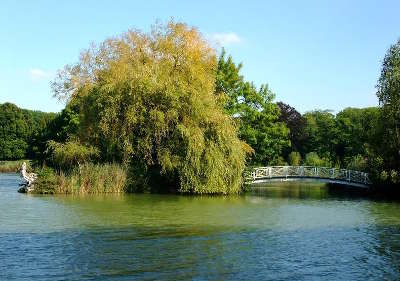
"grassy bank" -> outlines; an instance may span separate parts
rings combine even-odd
[[[30,168],[30,160],[16,160],[14,161],[0,161],[0,173],[7,173],[18,172],[24,162],[26,162],[28,167],[28,171]]]
[[[61,172],[56,172],[49,168],[44,168],[38,172],[38,179],[35,184],[35,193],[46,194],[89,194],[112,193],[121,193],[125,191],[126,175],[126,170],[121,166],[117,164],[85,164],[78,168],[77,168],[67,173]]]

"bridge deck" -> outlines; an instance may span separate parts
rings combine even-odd
[[[371,184],[367,173],[351,170],[334,168],[303,166],[271,166],[267,167],[261,167],[255,168],[246,173],[246,183],[251,185],[275,181],[281,181],[286,180],[295,181],[311,179],[329,183],[340,184],[361,187],[367,187]]]

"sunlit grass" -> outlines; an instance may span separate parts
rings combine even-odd
[[[30,160],[15,160],[13,161],[0,161],[0,173],[7,173],[18,172],[24,162],[26,162],[28,167],[28,171],[30,168]]]

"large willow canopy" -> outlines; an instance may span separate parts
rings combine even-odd
[[[132,190],[138,190],[158,184],[167,184],[182,192],[203,194],[208,193],[236,193],[240,191],[246,154],[252,149],[238,138],[236,126],[232,118],[225,113],[215,94],[216,54],[196,29],[190,28],[184,24],[171,22],[166,25],[156,25],[149,34],[134,30],[128,32],[117,38],[110,38],[97,46],[93,46],[82,54],[78,64],[65,67],[53,84],[55,94],[73,104],[79,104],[80,112],[80,128],[79,137],[81,142],[99,147],[104,161],[119,161],[129,164],[132,171],[130,181]]]

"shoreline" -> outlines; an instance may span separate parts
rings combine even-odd
[[[396,185],[372,185],[369,189],[349,188],[346,186],[330,184],[326,184],[330,191],[339,195],[348,195],[352,196],[354,195],[360,198],[375,200],[379,200],[400,201],[400,187]],[[99,190],[95,192],[91,192],[86,189],[85,191],[79,190],[75,190],[75,192],[71,192],[72,190],[61,192],[57,192],[59,189],[55,187],[53,192],[31,192],[31,194],[65,195],[75,195],[80,194],[84,195],[99,194],[107,195],[122,194],[166,194],[186,196],[205,196],[232,196],[228,194],[193,194],[174,192],[161,192],[157,193],[153,192],[130,192],[124,191],[120,188],[118,188],[118,192],[107,191],[99,192]],[[0,161],[0,174],[17,174],[20,168],[20,164],[24,162],[30,163],[31,160],[17,160],[15,161]],[[231,194],[235,196],[245,194],[249,192],[249,190],[244,189],[240,194]],[[69,177],[67,175],[63,175],[64,181]],[[279,182],[276,186],[280,186]]]

